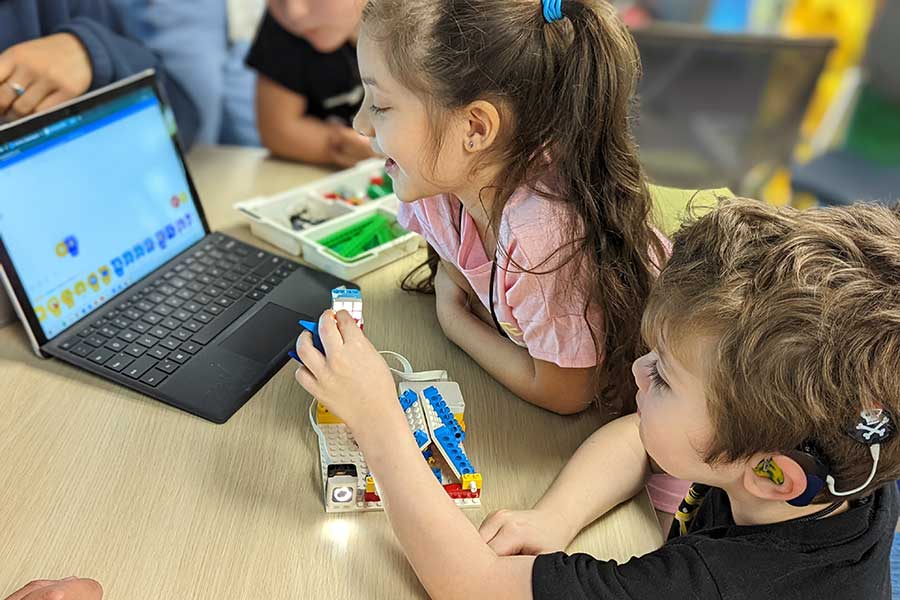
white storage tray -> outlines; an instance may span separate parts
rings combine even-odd
[[[383,160],[373,159],[361,163],[355,167],[326,177],[309,184],[273,196],[253,198],[236,204],[233,207],[248,217],[253,234],[290,254],[303,257],[307,262],[339,277],[352,279],[416,251],[421,239],[418,235],[410,233],[368,252],[364,258],[349,264],[328,253],[317,241],[372,214],[372,210],[382,210],[390,219],[396,220],[399,199],[393,194],[374,200],[367,199],[359,206],[326,197],[328,193],[343,193],[347,195],[366,198],[367,189],[372,179],[383,176]],[[292,217],[301,216],[310,223],[300,230],[293,228]]]

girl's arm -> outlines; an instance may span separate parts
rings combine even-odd
[[[494,378],[518,396],[532,404],[560,414],[574,414],[585,410],[593,399],[595,390],[594,374],[595,368],[576,369],[563,367],[531,357],[527,350],[500,336],[494,327],[487,324],[471,312],[467,306],[468,292],[457,284],[452,272],[453,267],[442,262],[439,266],[435,279],[435,289],[437,314],[443,330],[449,339],[463,350]]]

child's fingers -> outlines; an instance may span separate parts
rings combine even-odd
[[[341,310],[336,315],[336,319],[337,327],[340,332],[342,339],[345,343],[358,337],[364,337],[355,320],[346,310]]]
[[[506,527],[501,529],[487,544],[498,556],[510,556],[517,555],[521,552],[523,545],[522,541],[519,536],[515,534],[512,528]]]
[[[318,328],[319,336],[326,351],[326,355],[339,350],[344,345],[344,340],[337,326],[334,312],[331,310],[327,310],[320,316]]]
[[[312,372],[305,366],[300,366],[295,372],[295,380],[308,392],[313,396],[318,398],[320,394],[318,382]]]
[[[490,514],[482,523],[479,529],[479,533],[484,542],[490,542],[495,536],[505,522],[505,511],[497,511]]]
[[[325,366],[325,357],[315,348],[312,334],[308,331],[304,331],[299,337],[296,346],[296,352],[304,366],[308,368],[312,373],[316,374],[321,373]]]

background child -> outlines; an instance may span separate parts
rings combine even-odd
[[[363,95],[357,65],[355,45],[360,13],[365,0],[268,0],[268,9],[247,59],[247,64],[260,73],[257,82],[257,119],[261,141],[274,155],[307,163],[326,164],[348,167],[374,155],[368,142],[349,127],[350,121],[360,106]]]
[[[634,363],[639,412],[610,423],[581,447],[534,512],[494,514],[482,526],[480,535],[437,484],[410,433],[389,370],[346,312],[323,315],[319,328],[328,358],[314,349],[309,333],[302,335],[297,349],[304,364],[295,375],[302,385],[349,425],[376,479],[394,530],[420,580],[434,598],[469,598],[473,591],[459,581],[477,581],[479,596],[494,598],[890,598],[889,552],[898,515],[896,479],[900,476],[900,436],[884,417],[900,413],[900,210],[862,205],[801,213],[744,200],[727,203],[676,235],[672,257],[652,293],[644,319],[644,334],[654,351]],[[641,487],[651,459],[678,478],[696,481],[665,546],[622,565],[581,555],[503,556],[563,549],[582,527]]]
[[[628,124],[629,109],[638,74],[639,57],[632,39],[608,4],[571,0],[565,4],[565,17],[552,10],[543,16],[541,1],[376,0],[365,7],[358,55],[366,97],[354,124],[387,159],[387,168],[401,201],[400,223],[422,234],[442,259],[434,281],[438,317],[445,334],[501,383],[526,401],[562,414],[583,411],[602,390],[612,409],[633,411],[630,364],[642,351],[638,321],[664,248],[649,223],[651,202]]]

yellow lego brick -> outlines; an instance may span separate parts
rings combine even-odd
[[[317,422],[319,425],[328,424],[341,424],[344,422],[330,412],[325,406],[320,403],[317,403]]]
[[[366,493],[375,493],[375,484],[374,480],[371,476],[367,476],[366,479]]]
[[[466,426],[463,413],[457,413],[459,414],[454,414],[455,419],[457,420],[460,426],[465,433],[466,429]]]
[[[471,490],[473,482],[477,490],[482,490],[482,475],[479,473],[475,473],[473,474],[463,474],[461,479],[461,483],[464,490]]]

